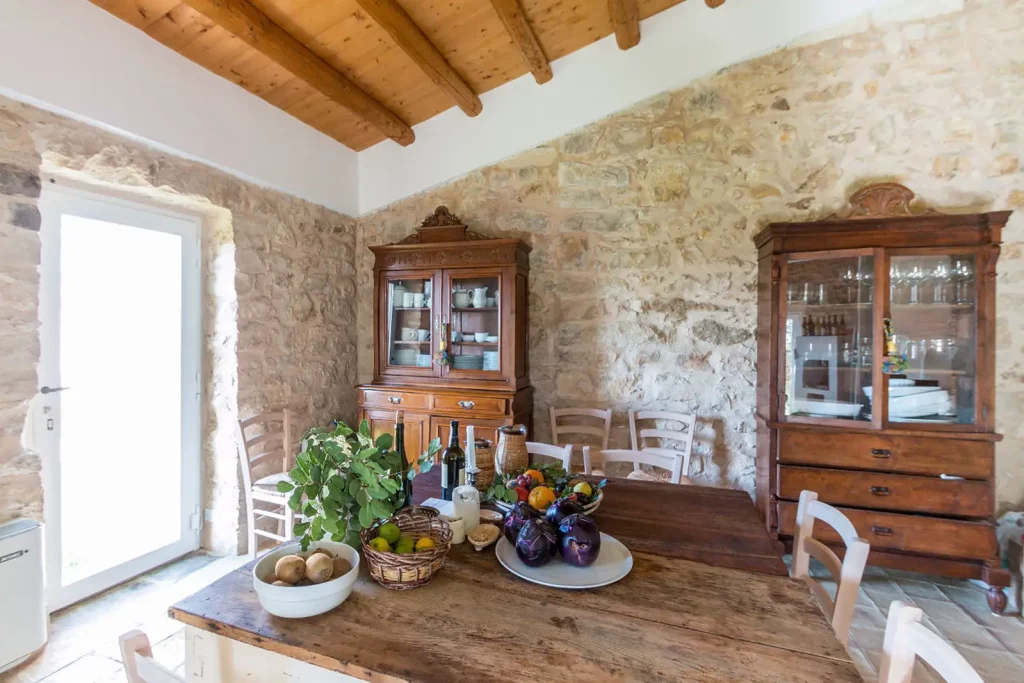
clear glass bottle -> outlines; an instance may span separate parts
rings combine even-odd
[[[466,483],[457,487],[453,493],[453,516],[463,519],[464,530],[467,535],[479,524],[480,510],[480,493],[476,487],[476,480],[477,470],[471,469],[466,471]]]

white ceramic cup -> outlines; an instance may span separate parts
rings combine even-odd
[[[462,333],[461,332],[457,330],[453,330],[451,334],[452,336],[452,341],[461,341],[462,337]]]
[[[451,544],[460,544],[466,541],[464,520],[461,518],[448,518],[447,520],[452,532]]]
[[[402,306],[406,308],[410,308],[414,307],[415,303],[415,294],[410,292],[404,292],[403,297]]]
[[[474,338],[476,342],[485,342],[489,334],[486,332],[474,332]]]
[[[418,329],[417,332],[418,341],[428,341],[430,333],[428,329]]]
[[[405,341],[416,341],[418,336],[418,330],[415,328],[402,328],[402,339]]]
[[[420,308],[424,306],[425,295],[422,293],[414,293],[414,307]]]
[[[495,306],[496,302],[494,297],[487,297],[486,302],[486,306],[490,308],[496,307]]]

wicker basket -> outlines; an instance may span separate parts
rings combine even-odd
[[[490,440],[482,439],[475,439],[476,464],[478,471],[476,477],[476,488],[481,492],[486,492],[493,482],[495,475],[495,469],[493,444]]]
[[[363,553],[372,578],[384,587],[394,590],[410,590],[426,584],[439,571],[450,548],[452,535],[449,525],[438,516],[438,512],[432,508],[420,507],[407,507],[400,510],[390,519],[383,521],[378,520],[370,527],[360,532]],[[403,554],[378,551],[369,546],[368,542],[377,536],[377,529],[385,522],[391,522],[397,525],[404,535],[410,536],[415,540],[428,536],[433,539],[435,546],[432,550]]]

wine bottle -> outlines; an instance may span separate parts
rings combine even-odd
[[[808,332],[808,336],[816,336],[817,331],[815,326],[813,317],[808,315],[807,320],[808,318],[807,326]]]
[[[400,457],[399,470],[402,483],[401,498],[396,508],[400,508],[412,505],[413,486],[412,481],[408,478],[409,466],[406,454],[404,440],[404,416],[403,411],[397,411],[395,420],[395,435],[394,452]]]
[[[442,499],[448,501],[453,500],[454,489],[465,483],[465,455],[463,449],[459,446],[458,421],[453,419],[450,424],[451,435],[449,445],[442,454],[441,471]]]

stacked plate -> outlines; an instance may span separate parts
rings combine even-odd
[[[484,351],[483,356],[482,369],[486,371],[499,371],[499,360],[497,351]]]
[[[417,364],[418,350],[414,348],[395,349],[392,354],[391,365],[411,366],[416,366]]]
[[[469,370],[479,370],[483,369],[483,364],[484,358],[480,355],[455,355],[452,361],[452,367],[456,369]]]
[[[952,401],[949,392],[937,386],[918,386],[911,380],[889,379],[889,418],[895,421],[910,420],[935,416],[939,418],[951,418],[953,411]],[[864,387],[864,393],[871,400],[873,387]]]

